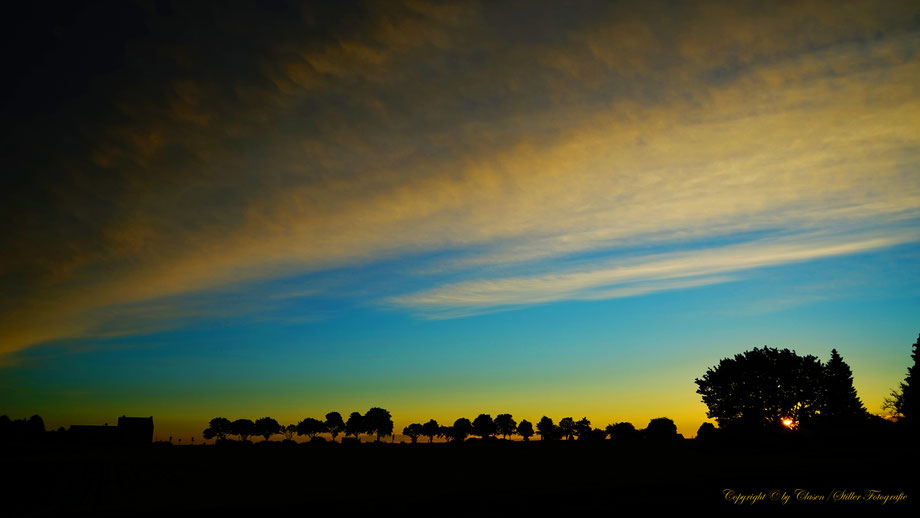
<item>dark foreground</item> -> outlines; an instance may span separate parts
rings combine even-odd
[[[687,507],[810,507],[817,512],[826,506],[859,507],[866,511],[914,509],[918,449],[894,443],[878,446],[792,442],[754,445],[714,445],[688,440],[680,441],[510,443],[500,441],[457,444],[246,444],[211,446],[156,446],[128,449],[19,448],[5,451],[5,472],[16,476],[5,488],[4,508],[16,516],[75,515],[117,516],[193,514],[199,516],[217,516],[234,511],[302,516],[330,513],[349,516],[390,510],[407,515],[458,515],[493,516],[531,512],[568,514],[583,511],[617,514],[630,509],[664,506]]]

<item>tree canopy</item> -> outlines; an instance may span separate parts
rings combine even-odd
[[[363,420],[365,425],[364,430],[366,433],[375,434],[378,442],[381,436],[387,436],[393,433],[394,424],[389,411],[378,407],[373,407],[364,416]]]
[[[517,434],[522,437],[524,441],[529,441],[530,437],[534,436],[534,429],[532,423],[524,419],[518,424],[517,429]]]
[[[353,436],[358,440],[361,433],[366,433],[364,419],[360,412],[352,412],[349,417],[345,425],[345,434],[348,436]]]
[[[536,425],[537,433],[541,436],[541,440],[552,440],[556,438],[557,434],[557,428],[552,419],[544,415]]]
[[[221,440],[226,439],[226,436],[231,433],[231,421],[222,417],[215,417],[210,422],[208,427],[202,433],[203,438],[207,440],[215,437]]]
[[[494,421],[496,428],[496,433],[501,435],[506,439],[510,436],[515,434],[517,429],[517,422],[513,419],[511,414],[499,414]]]
[[[326,414],[325,419],[325,430],[332,436],[332,440],[335,441],[336,437],[345,430],[346,426],[340,413],[334,411]]]
[[[779,349],[765,347],[720,360],[718,365],[708,370],[702,377],[695,380],[703,401],[708,407],[707,417],[716,419],[720,427],[768,428],[781,426],[784,421],[796,423],[809,421],[819,409],[825,377],[824,368],[816,357],[809,355],[803,357],[788,349]]]
[[[255,425],[253,421],[249,419],[237,419],[231,423],[230,432],[231,434],[239,436],[240,440],[245,441],[251,436],[255,434]]]
[[[404,428],[402,433],[406,436],[410,437],[412,443],[416,443],[419,436],[423,435],[423,425],[418,423],[412,423]]]
[[[254,424],[254,434],[262,437],[267,441],[269,440],[270,436],[281,433],[281,427],[277,421],[270,417],[264,417],[256,420]]]
[[[324,422],[314,418],[306,418],[297,424],[297,435],[307,435],[311,440],[317,435],[326,431]]]
[[[497,427],[490,414],[481,414],[473,420],[471,434],[484,438],[490,437],[496,433]]]
[[[469,436],[473,429],[472,423],[466,418],[459,418],[454,423],[451,429],[452,438],[459,442],[463,441]]]
[[[433,441],[434,437],[439,435],[440,431],[440,426],[436,420],[432,419],[422,425],[422,435],[428,437],[430,443]]]

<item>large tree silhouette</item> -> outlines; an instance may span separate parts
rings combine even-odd
[[[793,351],[764,347],[723,359],[694,382],[699,386],[697,391],[708,408],[707,416],[716,419],[721,428],[741,428],[762,429],[780,426],[786,419],[796,423],[810,421],[820,406],[825,376],[823,366],[814,356],[799,356]]]
[[[911,356],[913,361],[913,365],[908,367],[907,374],[904,381],[900,385],[899,389],[892,391],[890,398],[886,398],[884,408],[890,410],[899,421],[912,426],[916,426],[916,422],[920,419],[920,409],[917,408],[920,404],[920,390],[913,381],[914,374],[920,374],[920,368],[918,368],[918,362],[920,362],[920,335],[912,347],[913,348]]]
[[[820,410],[820,420],[827,424],[838,426],[854,423],[869,417],[857,394],[853,381],[851,369],[842,359],[836,349],[832,349],[830,359],[825,367],[825,378],[823,384],[823,397]]]

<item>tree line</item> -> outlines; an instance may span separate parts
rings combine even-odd
[[[352,412],[347,421],[343,419],[341,414],[335,411],[327,413],[324,420],[308,417],[295,424],[282,425],[269,416],[254,420],[246,419],[231,420],[221,417],[216,417],[210,421],[209,425],[203,432],[203,438],[210,439],[227,440],[229,436],[236,436],[243,442],[254,436],[262,436],[267,442],[273,435],[281,435],[287,440],[292,441],[295,435],[308,437],[312,441],[320,434],[329,433],[334,441],[341,434],[352,436],[357,440],[364,434],[375,436],[377,441],[393,434],[394,425],[389,411],[374,406],[363,415],[359,412]]]
[[[586,417],[576,421],[571,417],[565,417],[556,424],[551,418],[544,416],[534,425],[525,419],[518,424],[511,414],[499,414],[493,419],[490,414],[481,414],[472,421],[466,418],[459,418],[450,426],[440,425],[433,419],[423,424],[413,423],[403,429],[403,435],[408,436],[413,444],[421,437],[427,437],[430,443],[436,437],[451,441],[461,442],[472,436],[485,440],[496,439],[499,435],[504,439],[519,435],[523,441],[528,441],[535,435],[539,435],[541,440],[547,441],[558,440],[603,440],[608,438],[621,440],[642,438],[659,439],[682,438],[676,431],[676,426],[671,419],[665,417],[652,419],[647,428],[638,431],[632,423],[622,422],[610,424],[603,428],[592,427],[590,420]]]
[[[717,437],[722,431],[741,435],[772,430],[806,430],[829,431],[852,430],[883,426],[887,421],[868,412],[857,395],[851,369],[836,349],[832,349],[829,361],[825,364],[813,355],[800,356],[794,351],[763,346],[722,360],[695,381],[709,417],[719,425],[704,423],[697,432],[697,438]],[[593,427],[587,416],[577,421],[567,416],[556,423],[545,415],[535,425],[525,419],[518,423],[511,414],[504,413],[492,418],[490,414],[481,414],[473,420],[459,418],[451,425],[442,425],[433,419],[426,422],[409,424],[401,432],[414,443],[424,436],[431,442],[438,438],[459,443],[473,436],[483,440],[518,436],[525,442],[537,435],[543,440],[666,439],[680,437],[672,420],[665,417],[652,419],[646,428],[638,430],[629,422],[612,423],[603,428]],[[375,407],[364,415],[353,411],[346,422],[338,412],[329,412],[324,420],[307,418],[296,424],[282,426],[272,418],[228,420],[220,417],[212,419],[203,437],[225,439],[233,434],[243,441],[252,436],[261,436],[267,440],[278,433],[291,441],[295,435],[316,439],[319,434],[329,433],[334,441],[341,434],[358,440],[365,434],[380,438],[393,436],[393,422],[388,411]],[[913,366],[909,367],[905,379],[886,401],[884,407],[892,420],[906,426],[917,420],[917,396],[912,379],[917,367],[920,339],[919,335],[912,352]]]

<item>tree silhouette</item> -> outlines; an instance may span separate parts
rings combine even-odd
[[[410,437],[412,443],[416,443],[419,436],[423,435],[423,426],[418,423],[412,423],[404,428],[402,433],[406,436]]]
[[[472,429],[471,434],[484,438],[490,437],[496,433],[497,428],[493,420],[489,414],[480,414],[472,423]]]
[[[495,418],[494,423],[496,428],[496,432],[501,435],[506,439],[511,435],[515,434],[517,427],[517,422],[513,419],[511,414],[500,414]]]
[[[334,442],[337,436],[345,430],[346,426],[340,413],[334,411],[326,414],[325,426],[326,432],[330,433]]]
[[[381,436],[388,436],[392,434],[394,425],[390,413],[385,409],[374,407],[367,412],[364,417],[365,429],[366,433],[376,434],[376,441],[379,442]]]
[[[606,431],[612,440],[631,440],[637,438],[638,433],[633,424],[629,422],[621,422],[619,423],[611,424],[606,427]]]
[[[228,419],[221,417],[215,417],[210,422],[208,427],[203,432],[203,437],[207,440],[215,437],[220,440],[225,440],[227,435],[232,433],[232,424]]]
[[[359,437],[361,433],[366,433],[366,429],[363,416],[358,412],[352,412],[349,417],[345,425],[345,432],[346,436],[354,436],[356,440],[360,440]]]
[[[832,349],[831,357],[825,368],[825,379],[823,383],[823,399],[820,410],[820,418],[824,423],[836,426],[855,423],[866,419],[868,414],[857,395],[853,382],[852,373],[849,366],[842,359],[836,349]]]
[[[449,441],[454,440],[454,430],[452,426],[441,425],[443,426],[439,426],[438,437],[445,439],[445,441]]]
[[[591,424],[587,417],[583,417],[583,418],[574,424],[574,433],[578,436],[579,440],[587,438],[591,438],[592,431]]]
[[[248,419],[237,419],[231,423],[231,434],[239,436],[241,441],[245,441],[255,433],[255,426],[252,420]]]
[[[297,426],[293,424],[289,424],[283,427],[282,426],[280,433],[286,438],[284,440],[293,441],[293,438],[297,431]]]
[[[425,423],[422,427],[422,435],[423,435],[429,438],[429,444],[433,441],[434,437],[439,435],[440,427],[436,420],[432,419]]]
[[[263,437],[265,441],[269,440],[270,436],[281,433],[281,428],[279,424],[275,419],[268,417],[264,417],[256,420],[254,424],[254,435],[258,435]]]
[[[524,441],[529,441],[530,437],[534,436],[534,429],[532,423],[531,423],[525,419],[520,422],[517,427],[517,434],[521,436]]]
[[[571,440],[575,433],[575,423],[572,417],[566,417],[561,419],[558,426],[558,431],[560,435],[566,438],[566,440]]]
[[[552,419],[544,415],[536,425],[537,433],[541,436],[541,440],[552,440],[556,438],[558,431]]]
[[[810,420],[820,407],[824,369],[820,362],[812,355],[800,357],[793,351],[762,347],[721,360],[718,366],[709,369],[702,377],[695,380],[703,401],[708,407],[707,417],[716,419],[720,428],[736,428],[755,429],[778,428],[786,418],[796,423]]]
[[[647,439],[658,440],[677,439],[677,431],[676,426],[672,420],[665,417],[652,419],[644,431],[644,435]]]
[[[297,435],[308,436],[312,441],[317,435],[326,431],[324,422],[314,418],[306,418],[297,424]]]
[[[473,430],[473,425],[467,418],[459,418],[454,423],[452,427],[452,437],[455,441],[462,442],[470,435]]]
[[[920,393],[917,384],[913,383],[913,374],[920,374],[920,368],[918,368],[918,362],[920,362],[920,335],[912,347],[913,348],[911,356],[913,360],[913,365],[908,367],[907,374],[904,381],[900,385],[898,390],[893,390],[890,397],[885,400],[884,408],[892,412],[895,418],[902,422],[911,426],[915,426],[920,414]]]

